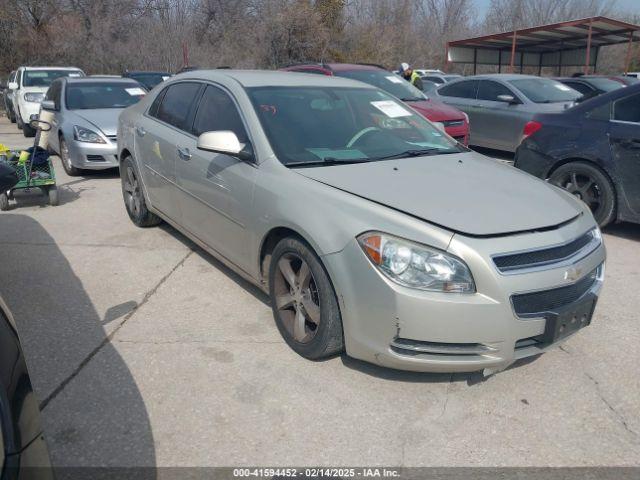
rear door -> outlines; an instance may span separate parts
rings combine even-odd
[[[610,129],[610,138],[612,153],[626,197],[629,208],[635,213],[640,215],[640,94],[635,94],[615,101],[613,105],[613,116]]]
[[[474,109],[474,123],[472,123],[471,132],[477,142],[484,146],[497,149],[514,151],[520,141],[525,123],[521,118],[522,114],[521,109],[522,101],[516,93],[501,83],[491,80],[480,80],[478,89],[477,100]],[[499,95],[508,95],[513,97],[517,103],[513,104],[498,100]]]
[[[179,82],[167,86],[156,98],[146,114],[139,117],[135,126],[135,147],[137,163],[142,166],[145,187],[153,206],[175,222],[181,223],[175,169],[178,153],[176,146],[184,142],[184,138],[190,135],[189,131],[195,108],[197,98],[203,85],[197,82]]]
[[[241,143],[246,144],[249,140],[247,130],[234,100],[226,90],[219,86],[207,85],[198,104],[191,131],[192,135],[175,147],[184,153],[177,160],[176,171],[179,187],[179,201],[185,227],[209,246],[241,268],[249,270],[248,236],[246,226],[252,207],[253,189],[257,168],[255,164],[246,162],[230,156],[197,149],[197,137],[205,132],[226,130],[235,132]]]

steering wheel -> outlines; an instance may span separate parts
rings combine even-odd
[[[378,132],[382,131],[379,128],[375,127],[368,127],[361,130],[354,135],[347,144],[346,147],[348,148],[352,148],[354,144],[355,144],[361,140],[364,136],[368,135],[373,132]]]

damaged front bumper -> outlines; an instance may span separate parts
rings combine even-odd
[[[605,257],[604,245],[600,244],[568,266],[566,262],[520,273],[502,274],[493,262],[493,254],[501,252],[520,251],[565,243],[581,236],[594,227],[593,219],[583,214],[579,219],[557,230],[485,239],[454,236],[448,251],[465,260],[474,275],[477,293],[463,294],[431,292],[403,287],[391,281],[373,267],[355,240],[340,252],[323,257],[339,295],[347,353],[352,357],[390,368],[423,372],[461,372],[482,371],[489,374],[505,369],[516,360],[542,353],[588,324],[601,288]],[[513,300],[518,299],[517,309]]]

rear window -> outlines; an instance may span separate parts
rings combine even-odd
[[[573,102],[583,95],[570,87],[554,80],[541,78],[525,78],[507,81],[516,88],[525,96],[534,103],[550,103]]]
[[[181,82],[170,86],[167,88],[161,103],[158,108],[155,117],[168,124],[185,131],[191,131],[191,126],[189,120],[195,103],[196,97],[201,87],[200,83],[190,82]]]
[[[440,88],[438,92],[440,95],[453,97],[475,99],[478,87],[479,81],[475,80],[469,80],[467,81],[459,81],[452,83]]]
[[[84,73],[79,70],[25,70],[23,73],[23,87],[48,87],[55,79],[63,77],[83,77]]]
[[[147,92],[136,82],[127,83],[117,82],[79,82],[77,83],[68,83],[66,90],[66,101],[67,109],[72,110],[98,109],[119,108],[125,108],[138,102]]]
[[[626,98],[618,100],[614,105],[614,119],[616,120],[636,123],[640,123],[640,93]]]

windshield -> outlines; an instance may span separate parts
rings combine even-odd
[[[548,103],[573,102],[582,96],[580,93],[565,85],[555,80],[540,78],[525,78],[507,81],[515,87],[530,100],[535,103]]]
[[[134,79],[150,90],[157,85],[171,76],[167,73],[142,73],[140,74],[129,74],[128,76]]]
[[[52,82],[54,80],[61,77],[83,77],[84,73],[79,70],[25,70],[23,73],[23,80],[22,82],[24,87],[48,87]]]
[[[91,82],[83,82],[81,83],[71,83],[67,85],[66,92],[66,101],[67,109],[72,110],[95,109],[120,108],[125,108],[138,102],[146,93],[144,89],[137,83],[133,82],[129,83]]]
[[[393,156],[399,158],[414,156],[419,152],[426,154],[458,153],[466,150],[414,111],[380,90],[359,88],[309,87],[255,87],[247,90],[267,136],[279,160],[286,165],[300,165],[327,162],[371,161]]]
[[[620,88],[624,88],[623,84],[617,81],[611,79],[605,78],[590,78],[586,81],[601,91],[608,92],[616,90]]]
[[[339,76],[357,80],[379,88],[404,101],[416,101],[425,100],[425,96],[421,91],[399,76],[390,72],[382,70],[353,70],[351,71],[339,71],[335,72],[335,76]]]

